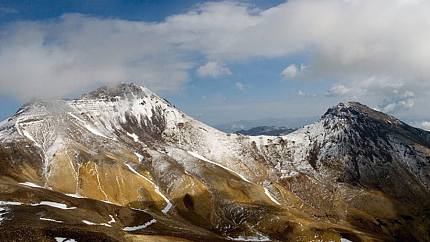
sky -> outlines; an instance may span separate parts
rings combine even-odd
[[[249,120],[287,120],[310,120],[314,119],[339,102],[358,101],[378,110],[391,114],[416,126],[430,129],[430,113],[426,112],[430,97],[430,1],[414,0],[345,0],[199,1],[195,0],[167,1],[136,0],[132,1],[37,1],[32,0],[12,1],[0,0],[0,120],[14,113],[20,105],[34,98],[52,98],[75,97],[99,86],[127,82],[144,85],[169,100],[190,115],[212,125]]]

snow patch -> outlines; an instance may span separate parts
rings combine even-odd
[[[98,200],[98,201],[109,204],[119,206],[123,206],[121,204],[112,202],[107,200]]]
[[[341,238],[341,242],[352,242],[352,241],[345,238]]]
[[[151,180],[147,178],[135,170],[130,164],[124,163],[131,172],[139,176],[140,177],[144,178],[146,180],[152,184],[154,184]]]
[[[127,135],[133,139],[135,141],[133,142],[139,143],[139,138],[135,133],[131,133],[127,132]]]
[[[237,241],[271,241],[271,239],[265,236],[261,235],[256,235],[258,236],[240,236],[235,238],[231,237],[226,237],[230,240]]]
[[[65,210],[74,209],[76,209],[76,207],[68,207],[67,205],[60,203],[49,201],[42,201],[39,203],[27,204],[19,202],[9,201],[0,201],[0,206],[5,206],[9,205],[14,206],[26,205],[33,206],[48,206],[57,208]]]
[[[282,204],[278,202],[271,194],[269,190],[270,189],[268,189],[265,187],[263,187],[265,192],[266,196],[270,198],[272,201],[273,202],[278,205],[280,205]]]
[[[227,170],[232,173],[239,177],[243,180],[249,183],[253,183],[250,181],[242,175],[234,171],[229,168],[217,163],[210,160],[194,152],[190,151],[188,151],[189,154],[200,160],[202,160],[212,164],[220,167],[226,170]]]
[[[82,220],[83,223],[89,225],[96,226],[100,226],[113,227],[109,224],[105,223],[97,223],[86,220]]]
[[[60,237],[55,237],[56,242],[77,242],[75,239]]]
[[[108,216],[112,219],[109,221],[108,220],[108,224],[111,224],[116,222],[115,218],[111,215]]]
[[[98,136],[109,139],[109,137],[108,137],[102,133],[97,129],[87,123],[83,120],[78,117],[74,114],[70,112],[68,112],[69,115],[79,121],[83,127],[84,127],[90,132]]]
[[[16,206],[22,205],[22,204],[21,202],[7,201],[0,201],[0,206],[5,206],[9,205]]]
[[[161,192],[159,187],[155,185],[155,191],[165,200],[166,204],[166,205],[162,210],[163,213],[166,214],[169,212],[173,205],[172,204],[168,198]]]
[[[70,197],[79,198],[86,198],[77,193],[71,194],[73,193],[66,193],[68,194],[63,194]]]
[[[7,208],[0,208],[0,225],[1,225],[3,220],[5,220],[4,214],[5,216],[8,212],[9,213],[10,210]]]
[[[57,223],[63,223],[63,221],[61,221],[53,219],[48,218],[40,217],[40,220],[47,221],[49,221]]]
[[[136,152],[133,153],[138,157],[139,162],[143,162],[144,161],[144,157],[140,154]]]
[[[31,204],[31,206],[48,206],[57,208],[65,210],[76,209],[76,207],[69,207],[65,204],[49,201],[42,201],[39,203],[35,204]]]
[[[24,137],[25,137],[34,143],[37,147],[41,148],[41,147],[32,136],[27,130],[22,130],[22,133]],[[18,124],[17,124],[18,126],[20,125]]]
[[[19,184],[30,187],[37,188],[43,188],[43,187],[34,183],[28,182],[22,182],[24,183],[19,183]]]
[[[97,223],[86,220],[82,220],[82,224],[83,223],[87,225],[100,226],[112,227],[111,224],[116,222],[113,216],[111,215],[109,215],[109,216],[111,220],[106,223]]]
[[[153,219],[151,220],[146,223],[142,225],[135,226],[129,227],[124,227],[123,230],[128,232],[144,229],[153,224],[157,222],[155,219]]]
[[[250,142],[255,142],[257,147],[258,147],[270,144],[269,143],[269,141],[273,140],[277,138],[276,136],[261,135],[257,136],[248,136],[248,138],[252,141]]]
[[[129,169],[130,171],[143,178],[153,185],[154,186],[154,190],[164,199],[167,204],[162,210],[162,211],[165,215],[172,207],[173,206],[169,199],[161,192],[159,187],[154,183],[150,180],[136,171],[132,166],[126,163],[125,164]]]

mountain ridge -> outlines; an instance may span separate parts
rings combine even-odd
[[[146,88],[131,84],[122,84],[118,86],[100,88],[75,100],[51,102],[38,102],[27,105],[0,125],[0,183],[27,196],[0,194],[1,208],[26,212],[28,208],[10,203],[29,204],[27,197],[36,192],[42,197],[55,198],[57,203],[68,203],[87,214],[85,221],[102,220],[94,224],[102,224],[119,215],[92,211],[81,206],[91,207],[93,200],[108,204],[109,210],[126,209],[136,217],[132,220],[120,216],[115,224],[92,226],[82,221],[80,226],[118,241],[151,234],[163,237],[173,236],[198,241],[202,239],[250,241],[300,241],[304,238],[317,238],[323,240],[396,240],[401,239],[426,241],[428,234],[420,228],[429,224],[427,214],[429,192],[430,150],[429,133],[409,126],[394,118],[357,103],[342,103],[328,110],[319,121],[284,136],[248,136],[221,132],[188,116]],[[15,226],[16,222],[8,214],[0,227]],[[66,227],[77,223],[72,217],[63,216],[61,221]],[[182,234],[173,228],[181,223],[187,232]],[[39,187],[29,187],[21,184],[34,184]],[[152,215],[138,214],[143,210]],[[158,223],[169,228],[163,230]],[[46,226],[36,231],[46,231]],[[58,229],[57,234],[65,233]]]

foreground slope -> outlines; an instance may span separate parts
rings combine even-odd
[[[196,241],[208,240],[215,241],[308,241],[312,240],[339,241],[343,238],[354,241],[365,240],[385,241],[406,240],[429,241],[430,133],[411,127],[394,118],[357,103],[341,104],[327,111],[319,121],[285,136],[248,136],[224,133],[195,120],[178,110],[171,104],[145,88],[131,84],[123,84],[115,87],[104,87],[74,100],[39,101],[26,105],[0,126],[0,180],[3,191],[0,195],[0,228],[7,239],[18,237],[25,241],[33,234],[49,241],[55,237],[74,238],[80,241],[99,239],[115,241],[176,241],[180,239]]]

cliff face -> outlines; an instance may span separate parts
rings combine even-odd
[[[212,241],[234,240],[243,241],[307,241],[311,240],[336,241],[342,240],[428,240],[430,184],[430,133],[411,127],[394,118],[357,103],[340,104],[328,110],[319,121],[284,136],[248,136],[224,133],[191,118],[146,88],[130,84],[124,84],[114,87],[104,87],[74,100],[38,101],[24,106],[14,115],[0,124],[0,182],[2,187],[0,195],[0,230],[7,239],[19,236],[25,239],[28,233],[37,235],[40,240],[58,237],[81,240],[99,238],[115,241],[177,240]]]

